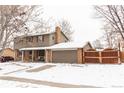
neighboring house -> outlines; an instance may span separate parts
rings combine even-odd
[[[56,27],[56,30],[53,32],[49,32],[36,35],[31,35],[16,37],[14,40],[14,48],[16,52],[15,53],[15,59],[18,60],[22,59],[22,61],[29,62],[27,61],[36,62],[36,61],[43,62],[56,62],[67,63],[65,62],[72,63],[83,63],[83,51],[89,49],[93,47],[88,42],[86,43],[77,43],[69,42],[69,40],[61,30],[60,27]]]
[[[4,48],[6,49],[1,49],[0,54],[0,56],[9,56],[14,58],[14,54],[15,54],[13,49],[9,48]]]

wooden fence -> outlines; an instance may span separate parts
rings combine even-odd
[[[124,52],[123,50],[120,54],[120,58],[121,62],[123,62],[124,64]]]
[[[108,64],[106,63],[111,64],[120,63],[120,55],[119,51],[113,50],[109,51],[111,50],[103,51],[105,50],[101,51],[85,51],[84,54],[84,62],[87,63],[101,63],[105,64],[103,63]]]
[[[85,51],[84,54],[84,62],[87,63],[100,63],[100,55],[98,51]]]

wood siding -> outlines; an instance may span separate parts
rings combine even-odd
[[[27,38],[29,38],[29,37],[25,37],[20,39],[20,38],[16,38],[16,39],[14,39],[14,49],[20,49],[20,48],[28,48],[28,47],[45,47],[45,46],[50,46],[51,45],[51,42],[52,42],[52,44],[55,43],[52,41],[50,42],[50,39],[49,39],[50,38],[50,35],[49,34],[48,35],[43,35],[44,38],[44,40],[41,40],[39,39],[40,36],[31,36],[33,39],[31,42],[27,41]],[[42,35],[41,35],[42,36]],[[37,40],[38,39],[38,40]]]
[[[56,44],[56,33],[52,33],[52,34],[43,35],[37,36],[33,36],[20,38],[18,37],[14,39],[14,49],[26,48],[31,47],[43,47],[50,46]],[[60,39],[60,43],[63,42],[67,42],[67,39],[61,34],[60,33],[61,38],[58,39]],[[30,41],[27,41],[27,38],[29,38],[32,37],[32,41],[28,42]],[[44,40],[42,41],[38,38],[43,36],[44,38]]]

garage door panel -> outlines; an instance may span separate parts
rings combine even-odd
[[[76,63],[77,61],[77,51],[75,50],[68,50],[64,51],[53,51],[53,62],[58,63]]]

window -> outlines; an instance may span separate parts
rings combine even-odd
[[[39,50],[39,56],[44,56],[45,52],[44,50]]]
[[[33,42],[33,37],[29,37],[29,42]]]
[[[29,51],[29,55],[32,55],[32,51]]]
[[[54,40],[54,36],[52,36],[52,40]]]
[[[18,50],[17,51],[17,56],[20,57],[22,56],[22,52]]]
[[[20,43],[23,44],[23,40],[20,40]]]
[[[44,43],[44,36],[42,36],[42,40]]]
[[[33,37],[27,37],[26,40],[26,42],[33,42]]]
[[[36,38],[36,42],[38,42],[38,35]]]
[[[39,40],[43,42],[44,42],[44,36],[39,36]]]
[[[42,36],[40,36],[38,37],[41,42],[42,40]]]
[[[19,53],[19,57],[22,56],[22,52],[20,50]]]

